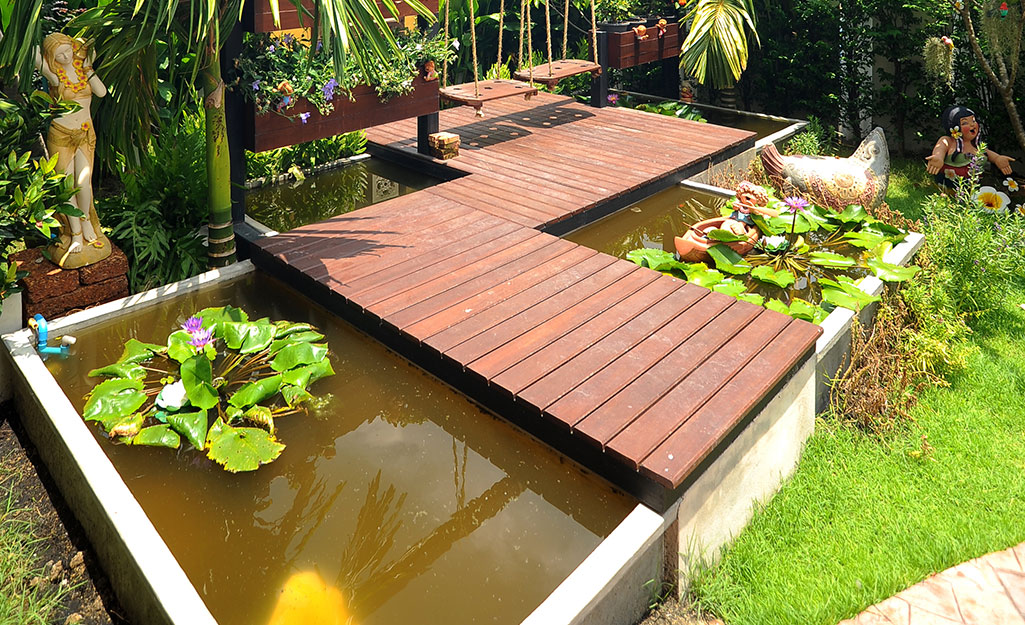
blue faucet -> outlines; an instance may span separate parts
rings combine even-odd
[[[52,347],[48,346],[48,324],[44,317],[40,314],[36,314],[33,318],[28,321],[28,325],[36,332],[37,340],[37,351],[41,354],[57,354],[65,356],[69,354],[69,347],[74,341],[73,337],[70,341],[62,341],[61,345],[57,347]]]

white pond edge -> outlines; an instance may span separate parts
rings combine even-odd
[[[2,336],[1,362],[12,365],[15,395],[28,433],[73,512],[80,521],[122,605],[133,622],[149,625],[216,625],[215,619],[131,492],[43,362],[34,345],[34,333],[26,328]],[[611,594],[627,595],[630,600],[609,602],[602,607],[622,605],[630,613],[648,600],[650,592],[627,577],[642,559],[644,575],[661,560],[661,541],[666,523],[662,516],[640,503],[629,514],[523,623],[527,625],[567,625],[583,622],[599,603]],[[66,316],[49,323],[50,335],[56,338],[117,317],[118,313],[154,307],[169,298],[194,291],[220,281],[233,279],[256,271],[251,262],[244,261],[222,269],[210,271],[190,279],[141,293]],[[632,620],[635,614],[624,612],[619,617]]]

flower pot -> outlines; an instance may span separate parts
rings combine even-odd
[[[3,300],[0,315],[0,336],[16,331],[22,327],[22,295],[19,291]],[[6,351],[0,349],[0,402],[6,401],[12,397],[11,365]]]
[[[608,40],[608,66],[617,69],[624,69],[663,59],[674,58],[679,55],[682,39],[678,22],[668,20],[663,37],[657,37],[656,26],[660,18],[652,17],[631,22],[620,23],[627,28],[622,31],[609,31]],[[633,28],[640,25],[644,25],[650,35],[643,39],[637,37]]]

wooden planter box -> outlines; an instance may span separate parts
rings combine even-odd
[[[361,84],[351,92],[356,101],[350,101],[339,88],[333,101],[335,111],[325,116],[320,114],[315,106],[300,98],[294,106],[287,110],[288,118],[273,112],[260,115],[255,115],[255,105],[246,106],[247,116],[246,123],[247,127],[245,147],[251,151],[258,152],[332,136],[352,131],[437,112],[439,108],[438,80],[425,81],[421,75],[414,79],[414,91],[408,95],[394,97],[384,103],[380,102],[373,87]],[[306,112],[311,113],[306,123],[302,123],[298,115]]]
[[[617,69],[622,69],[636,66],[663,59],[675,58],[679,55],[682,41],[679,24],[675,22],[669,22],[663,37],[657,37],[657,30],[651,22],[648,26],[648,37],[642,40],[638,39],[632,30],[624,32],[608,32],[608,66]]]
[[[300,28],[299,13],[291,2],[279,2],[280,28],[275,27],[269,2],[262,0],[253,5],[253,10],[247,10],[247,14],[244,18],[244,24],[250,32],[270,32]],[[402,0],[395,0],[395,5],[398,10],[400,23],[406,24],[405,18],[416,15],[415,11]],[[439,0],[424,0],[423,4],[436,15],[439,7]],[[308,28],[312,26],[312,19],[307,17],[303,21],[302,27]],[[312,11],[313,3],[305,0],[303,5]],[[387,14],[382,3],[378,0],[377,4],[383,13]]]

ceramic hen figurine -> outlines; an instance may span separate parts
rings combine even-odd
[[[814,198],[823,205],[839,211],[851,204],[859,204],[870,210],[878,207],[884,200],[888,184],[890,165],[889,154],[883,130],[877,127],[865,139],[850,158],[841,158],[802,155],[782,156],[771,143],[762,152],[761,157],[764,168],[773,184],[784,194],[791,194],[795,188],[799,193]]]

